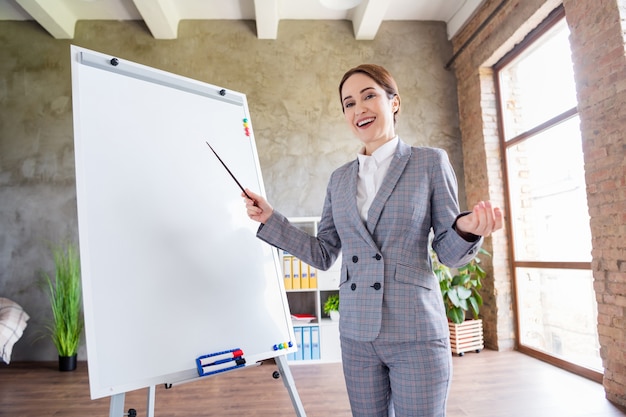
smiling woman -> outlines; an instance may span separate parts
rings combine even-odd
[[[380,66],[365,64],[352,69],[345,74],[339,86],[339,91],[344,115],[355,136],[359,138],[365,146],[365,155],[370,155],[381,146],[395,137],[395,127],[400,109],[400,98],[396,84],[391,75]]]
[[[345,120],[363,146],[355,159],[335,170],[331,176],[316,236],[311,236],[294,226],[262,197],[246,189],[242,194],[250,218],[262,223],[257,232],[257,237],[288,252],[317,269],[328,270],[342,252],[340,288],[339,326],[344,374],[353,416],[386,417],[389,410],[395,410],[400,415],[444,416],[451,375],[448,325],[438,283],[431,269],[428,250],[429,236],[432,228],[435,237],[432,246],[441,261],[453,268],[468,263],[478,251],[485,236],[502,227],[502,213],[487,202],[476,204],[473,212],[459,213],[455,174],[444,150],[410,146],[396,135],[395,127],[400,107],[400,96],[394,79],[384,67],[371,64],[364,64],[347,71],[338,86]]]

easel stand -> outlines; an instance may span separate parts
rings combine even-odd
[[[284,384],[288,392],[295,410],[297,417],[307,417],[295,385],[295,382],[292,375],[285,354],[274,358],[278,367],[278,371],[283,378]],[[122,393],[111,396],[109,417],[122,417],[126,416],[133,417],[137,415],[135,409],[129,409],[128,412],[124,412],[125,393]],[[146,417],[154,417],[156,386],[149,386],[147,397],[147,406]],[[178,383],[178,384],[195,381],[197,378],[191,380]],[[173,386],[168,384],[168,387]]]
[[[282,355],[275,358],[276,363],[278,367],[280,373],[283,377],[284,384],[288,391],[293,405],[296,412],[296,417],[307,417],[305,412],[294,382],[293,377],[290,371],[286,357],[287,356]]]
[[[125,393],[122,393],[111,396],[109,417],[119,417],[124,416],[135,417],[138,415],[134,409],[129,409],[128,412],[124,412]],[[156,386],[150,386],[148,390],[147,401],[147,406],[146,417],[154,417],[155,399]]]

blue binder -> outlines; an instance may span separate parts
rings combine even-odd
[[[319,327],[315,326],[316,327],[311,327],[311,359],[315,360],[319,360],[320,358],[320,344],[319,331]]]

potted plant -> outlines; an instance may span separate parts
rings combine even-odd
[[[487,274],[479,265],[481,261],[477,255],[469,263],[456,269],[452,269],[440,263],[435,253],[431,250],[431,256],[433,263],[433,269],[439,281],[440,288],[449,322],[451,344],[453,352],[463,356],[464,352],[474,350],[478,353],[483,347],[482,320],[479,319],[479,311],[484,301],[479,292],[482,287],[482,280]],[[479,254],[490,256],[489,252],[481,248]],[[471,312],[472,319],[467,320],[468,312]]]
[[[59,371],[71,371],[76,369],[76,362],[79,343],[84,324],[81,309],[81,287],[80,262],[78,252],[74,245],[69,244],[52,247],[52,251],[55,268],[54,278],[45,273],[49,298],[52,312],[52,323],[48,327],[51,337],[59,354]]]
[[[325,302],[323,307],[324,313],[329,314],[331,320],[339,320],[339,296],[338,292],[333,294],[329,295]]]

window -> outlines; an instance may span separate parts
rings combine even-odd
[[[597,311],[591,267],[591,238],[584,172],[584,164],[577,109],[576,92],[568,38],[569,32],[561,7],[493,68],[496,80],[506,180],[510,214],[509,218],[512,237],[514,277],[518,323],[519,350],[535,355],[579,373],[598,375],[602,371],[597,330]]]

